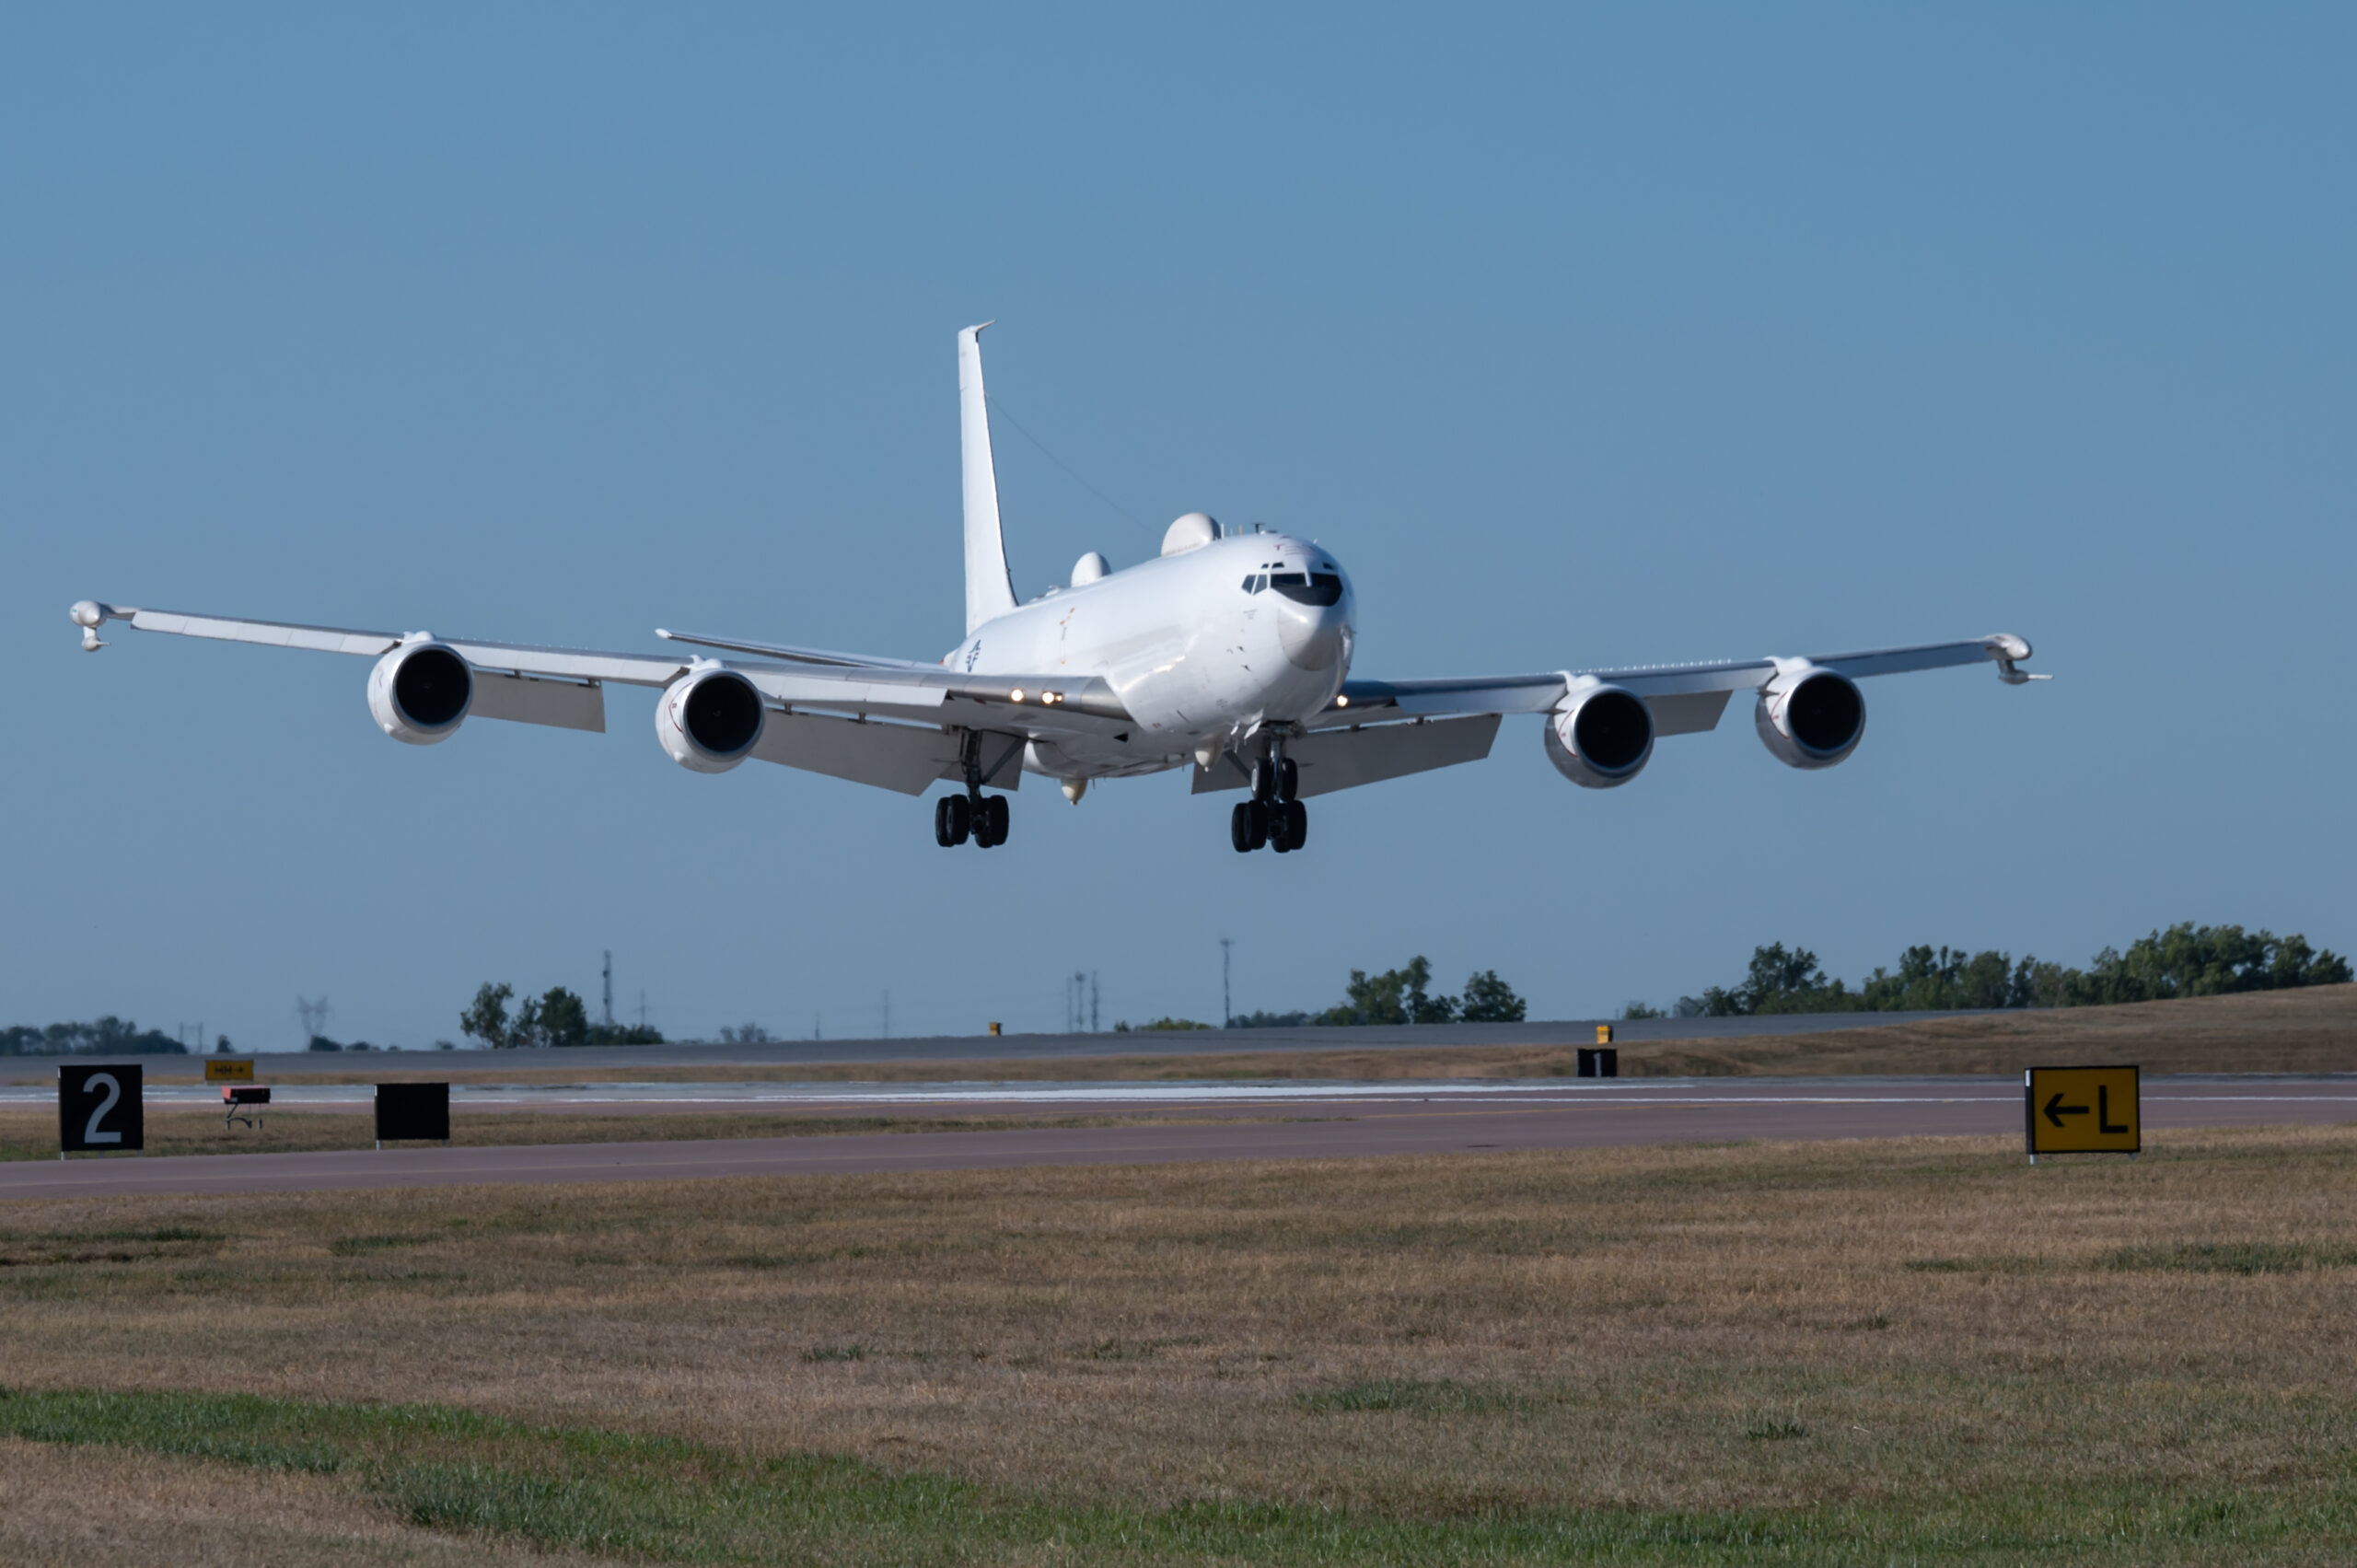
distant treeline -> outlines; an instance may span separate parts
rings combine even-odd
[[[2107,946],[2083,970],[1993,950],[1968,954],[1960,949],[1918,946],[1904,950],[1896,973],[1880,967],[1856,987],[1826,976],[1813,951],[1779,943],[1755,948],[1745,981],[1678,999],[1677,1015],[1713,1016],[1836,1012],[1993,1009],[2112,1005],[2351,982],[2351,962],[2328,950],[2317,950],[2300,934],[2279,938],[2264,929],[2250,934],[2238,925],[2196,926],[2189,921],[2135,940],[2124,953]],[[1623,1017],[1660,1017],[1662,1010],[1631,1002]]]
[[[188,1053],[185,1044],[155,1029],[141,1030],[134,1023],[108,1015],[91,1022],[53,1024],[43,1028],[17,1026],[0,1030],[0,1055],[157,1055]]]
[[[647,1027],[591,1023],[583,998],[563,986],[553,987],[540,997],[524,997],[511,1015],[506,1005],[516,996],[510,984],[487,982],[481,986],[471,1005],[459,1016],[461,1032],[489,1049],[506,1049],[665,1043],[661,1031]]]
[[[1236,1016],[1228,1024],[1232,1028],[1431,1024],[1455,1022],[1522,1022],[1526,1016],[1526,1003],[1492,969],[1470,975],[1460,996],[1430,993],[1431,962],[1419,954],[1405,967],[1372,976],[1362,970],[1352,970],[1344,1001],[1337,1006],[1316,1012],[1257,1012]]]

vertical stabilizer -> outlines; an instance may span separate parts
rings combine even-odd
[[[962,461],[967,632],[1017,608],[1004,553],[978,334],[992,322],[964,329],[958,334]]]

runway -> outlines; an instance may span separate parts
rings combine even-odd
[[[1744,1080],[1367,1085],[1175,1085],[759,1086],[775,1109],[1041,1116],[1130,1110],[1201,1119],[1111,1125],[598,1144],[147,1157],[132,1156],[0,1164],[0,1201],[163,1193],[253,1193],[480,1184],[544,1184],[1284,1158],[1341,1158],[1638,1144],[1944,1135],[2021,1135],[2023,1095],[2014,1080]],[[2168,1131],[2193,1127],[2357,1123],[2357,1078],[2148,1078],[2142,1096],[2147,1146],[2165,1146]],[[599,1086],[598,1109],[633,1103],[609,1092],[648,1086]],[[647,1110],[695,1109],[668,1096],[634,1102]],[[513,1092],[505,1100],[517,1108],[555,1094]]]

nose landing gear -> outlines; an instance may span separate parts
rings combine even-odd
[[[1235,806],[1231,819],[1231,842],[1237,853],[1248,853],[1267,845],[1283,854],[1305,846],[1307,833],[1307,809],[1298,798],[1298,769],[1295,761],[1273,754],[1257,761],[1251,771],[1252,797]]]

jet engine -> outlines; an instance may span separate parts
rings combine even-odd
[[[1864,731],[1865,711],[1862,694],[1851,679],[1830,669],[1796,661],[1780,671],[1760,691],[1755,712],[1757,732],[1771,753],[1790,767],[1809,770],[1829,767],[1845,760],[1856,748]]]
[[[766,709],[760,692],[744,675],[721,667],[706,665],[674,681],[660,696],[656,712],[656,727],[662,745],[673,761],[692,771],[715,774],[731,770],[749,754],[763,733]]]
[[[374,666],[366,687],[371,714],[389,738],[412,745],[434,745],[455,733],[470,710],[474,686],[470,668],[464,657],[445,644],[422,635],[389,650]]]
[[[1550,716],[1543,737],[1548,758],[1564,776],[1587,788],[1610,788],[1626,783],[1644,768],[1653,749],[1654,726],[1650,710],[1641,699],[1622,688],[1598,684],[1574,691]]]

